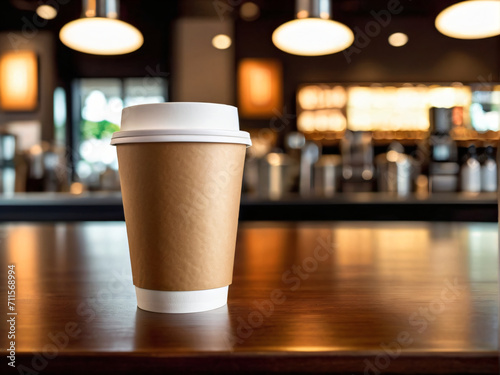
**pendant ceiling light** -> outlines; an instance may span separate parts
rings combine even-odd
[[[331,54],[341,51],[349,47],[354,42],[354,36],[350,28],[341,23],[331,20],[331,7],[330,0],[296,0],[296,19],[285,23],[280,26],[273,32],[272,39],[275,46],[284,51],[291,54],[307,56],[315,56]]]
[[[478,39],[491,37],[500,35],[500,0],[470,0],[457,3],[443,10],[437,17],[435,21],[436,28],[443,34],[450,37],[461,39]]]
[[[83,0],[83,8],[81,18],[70,22],[62,28],[59,35],[62,42],[67,46],[75,50],[86,53],[100,55],[116,55],[130,53],[140,48],[143,43],[143,37],[141,33],[138,29],[131,25],[118,19],[119,15],[119,4],[118,0]]]

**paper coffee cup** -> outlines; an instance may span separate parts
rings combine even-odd
[[[251,144],[248,133],[239,131],[237,109],[231,106],[203,103],[163,103],[130,107],[123,110],[122,131],[114,134],[111,143],[117,147],[122,193],[133,275],[139,308],[149,311],[179,313],[204,311],[221,307],[227,303],[228,284],[231,285],[245,149]]]

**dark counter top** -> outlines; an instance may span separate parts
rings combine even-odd
[[[331,198],[327,199],[288,197],[278,201],[272,201],[251,197],[243,197],[240,214],[241,220],[366,220],[436,221],[465,221],[498,222],[498,202],[496,193],[480,193],[476,194],[460,193],[436,193],[429,195],[419,196],[414,194],[404,197],[386,193],[340,193]]]
[[[280,200],[268,200],[244,194],[241,201],[240,214],[240,221],[252,221],[349,220],[464,221],[495,222],[498,220],[497,193],[480,193],[476,194],[456,193],[438,193],[424,196],[412,195],[405,197],[384,193],[340,193],[329,199],[307,198],[291,195]],[[121,196],[119,192],[94,192],[78,195],[63,193],[27,193],[10,196],[0,196],[0,221],[109,221],[124,220]]]
[[[8,264],[16,264],[16,370],[7,366],[7,358],[3,355],[2,374],[34,373],[51,374],[267,374],[271,373],[304,374],[498,374],[498,225],[490,223],[363,222],[341,223],[241,223],[238,235],[233,282],[227,307],[196,314],[156,314],[137,309],[131,277],[125,223],[0,224],[0,267],[6,276]],[[0,329],[4,350],[8,326],[4,317]],[[3,301],[7,301],[7,280],[5,276],[0,291]]]

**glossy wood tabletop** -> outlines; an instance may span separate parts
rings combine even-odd
[[[498,374],[498,224],[405,222],[295,223],[240,223],[236,253],[234,276],[227,307],[196,314],[159,314],[142,311],[136,307],[129,260],[125,223],[105,223],[41,224],[5,224],[0,226],[0,256],[2,321],[0,331],[3,354],[0,361],[0,373],[43,374],[63,374],[248,373],[431,374]],[[15,265],[16,294],[14,315],[8,315],[8,265]],[[15,316],[15,370],[8,365],[10,321]]]

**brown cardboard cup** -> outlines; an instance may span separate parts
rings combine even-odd
[[[232,281],[232,277],[243,169],[246,147],[252,143],[247,133],[238,131],[237,112],[235,107],[203,103],[166,103],[157,105],[128,107],[128,120],[122,118],[122,131],[114,134],[112,142],[117,148],[122,194],[133,276],[139,308],[150,311],[175,313],[196,312],[214,309],[227,304],[228,287]],[[185,129],[172,129],[169,118],[177,124],[188,118]],[[213,130],[214,118],[220,112],[222,128]],[[212,121],[206,130],[200,129],[199,122]],[[159,118],[165,122],[165,129],[161,129]],[[194,120],[197,125],[196,129],[189,129]]]
[[[142,289],[160,291],[196,291],[223,288],[231,284],[241,190],[243,166],[246,146],[242,144],[200,143],[181,143],[134,143],[117,145],[122,193],[130,252],[134,285]]]

